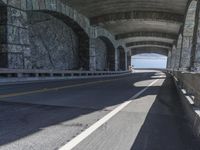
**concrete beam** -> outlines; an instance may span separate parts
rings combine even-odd
[[[121,12],[108,14],[94,17],[90,19],[91,24],[94,25],[98,25],[103,24],[109,22],[116,22],[120,20],[127,20],[125,21],[132,20],[145,20],[156,21],[160,21],[176,23],[178,24],[183,23],[184,19],[184,16],[179,14],[171,13],[162,12],[150,11],[131,11],[129,12]]]
[[[163,42],[151,41],[143,41],[141,42],[135,42],[127,43],[126,45],[127,47],[131,47],[145,45],[152,45],[163,46],[171,48],[172,46],[172,44],[167,43]]]
[[[177,35],[176,34],[159,32],[144,32],[140,31],[142,32],[133,32],[120,34],[116,35],[116,39],[118,40],[125,39],[133,37],[154,37],[163,38],[176,40],[177,39]]]
[[[147,45],[141,45],[129,47],[130,49],[143,48],[148,48],[152,47],[164,49],[162,48],[167,49],[168,49],[168,50],[172,48],[170,47],[157,45],[149,44]]]
[[[132,56],[135,55],[145,53],[155,53],[160,54],[166,56],[168,56],[168,51],[170,50],[163,48],[152,47],[148,47],[144,48],[146,47],[140,47],[142,48],[137,48],[131,49]]]

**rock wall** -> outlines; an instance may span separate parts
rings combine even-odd
[[[26,12],[23,11],[12,7],[6,7],[1,6],[1,11],[0,15],[1,15],[0,19],[1,23],[0,32],[2,39],[1,37],[0,57],[1,61],[0,62],[0,67],[6,68],[21,69],[25,68],[27,69],[31,68],[30,57],[29,39],[28,34],[27,19]]]
[[[98,71],[102,71],[106,69],[107,65],[107,49],[106,45],[101,39],[97,38],[96,41],[96,49],[95,47],[96,55],[96,67]]]
[[[29,14],[28,12],[29,28],[30,42],[32,67],[35,69],[61,69],[69,70],[78,69],[79,65],[79,58],[78,60],[79,54],[78,55],[79,45],[79,41],[78,37],[73,31],[73,30],[60,20],[48,14],[39,12],[30,12]]]

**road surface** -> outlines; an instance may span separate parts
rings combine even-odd
[[[139,71],[131,75],[122,77],[98,79],[90,79],[63,81],[53,81],[14,85],[8,85],[0,86],[0,150],[53,150],[57,149],[64,150],[70,149],[79,150],[173,150],[199,150],[197,142],[190,132],[182,110],[180,102],[173,83],[171,77],[161,72],[148,70],[150,71]]]

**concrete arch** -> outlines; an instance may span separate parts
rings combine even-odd
[[[60,1],[45,0],[35,0],[33,1],[26,1],[26,8],[25,6],[24,10],[31,11],[45,11],[49,13],[51,13],[57,15],[57,17],[61,17],[65,16],[65,18],[69,18],[66,20],[74,23],[84,30],[88,35],[89,37],[90,31],[90,24],[88,19],[82,15],[80,14],[76,11]],[[73,27],[76,28],[77,26]]]
[[[28,20],[31,20],[32,17],[30,17],[36,13],[44,13],[48,15],[50,15],[61,21],[73,30],[73,32],[77,35],[78,39],[78,66],[74,68],[70,68],[73,69],[78,69],[89,70],[89,37],[88,33],[86,33],[84,29],[76,22],[64,14],[61,13],[56,11],[38,10],[32,10],[34,11],[28,10],[30,11],[27,11],[28,16]],[[72,44],[72,48],[73,50],[73,46]]]
[[[197,5],[197,1],[195,0],[191,0],[189,4],[185,18],[185,20],[183,30],[183,36],[193,36],[194,28],[195,24],[195,20]]]
[[[180,67],[182,70],[186,70],[190,69],[191,65],[191,58],[192,44],[194,36],[195,22],[196,17],[197,1],[195,0],[193,0],[189,3],[187,13],[186,12],[185,22],[183,28],[183,39],[181,51]]]
[[[44,0],[37,0],[25,1],[19,0],[21,1],[6,1],[7,6],[11,8],[14,8],[24,13],[29,12],[27,13],[33,12],[31,13],[38,12],[42,12],[48,14],[50,14],[58,19],[62,20],[74,30],[72,31],[76,31],[78,35],[84,37],[84,36],[86,37],[81,39],[87,39],[84,41],[80,41],[80,44],[83,44],[83,45],[80,46],[80,48],[89,47],[90,50],[90,54],[88,51],[82,50],[82,55],[84,55],[82,62],[80,66],[82,69],[82,67],[88,69],[89,63],[90,61],[90,67],[92,67],[91,62],[92,62],[93,52],[91,44],[91,40],[96,38],[99,37],[105,37],[109,39],[113,45],[115,49],[119,45],[123,45],[125,48],[125,44],[120,41],[119,42],[115,40],[115,38],[112,33],[109,32],[103,28],[99,27],[94,27],[90,25],[90,22],[88,18],[82,15],[62,1]],[[114,63],[113,66],[116,66],[116,63]],[[84,45],[85,42],[87,46]]]
[[[135,0],[132,1],[128,0],[123,0],[123,2],[115,0],[98,1],[94,0],[89,0],[85,2],[80,4],[81,0],[70,0],[65,3],[75,8],[85,15],[91,20],[92,24],[98,25],[106,29],[116,35],[116,39],[121,40],[126,43],[142,41],[151,41],[163,42],[173,44],[177,39],[179,33],[180,27],[184,24],[184,19],[185,11],[187,7],[188,0],[176,0],[168,2],[164,0],[160,0],[155,2],[154,0],[145,0],[141,1]],[[126,37],[120,37],[121,35],[124,36]],[[140,32],[144,32],[141,35]],[[151,37],[155,38],[152,40]],[[148,44],[153,45],[154,43]]]
[[[199,47],[200,43],[200,21],[199,17],[200,15],[200,11],[199,7],[200,1],[198,1],[197,6],[198,8],[196,9],[195,24],[193,39],[192,44],[191,56],[190,65],[190,69],[194,71],[200,71],[200,51]]]
[[[118,69],[121,70],[126,70],[126,52],[123,46],[119,46],[117,49],[117,53],[118,59],[117,58],[118,62]]]
[[[94,37],[96,38],[101,37],[105,37],[113,44],[115,48],[117,47],[117,43],[118,43],[115,39],[115,37],[109,32],[103,28],[99,27],[94,27],[94,31],[95,33]]]
[[[55,17],[61,20],[65,23],[71,28],[72,28],[74,32],[78,35],[79,39],[79,68],[83,68],[85,70],[89,70],[89,45],[90,29],[91,29],[90,25],[89,20],[85,17],[61,2],[59,1],[54,1],[48,0],[44,1],[37,0],[33,1],[27,1],[26,7],[27,6],[26,10],[29,12],[31,11],[33,12],[37,11],[38,12],[44,12],[50,14]]]

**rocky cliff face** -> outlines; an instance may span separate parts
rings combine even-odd
[[[77,36],[70,27],[68,27],[65,23],[58,19],[46,13],[33,12],[28,14],[29,22],[30,47],[31,49],[31,57],[32,67],[35,69],[59,69],[64,70],[62,69],[68,70],[77,69],[79,64],[78,54],[79,44],[79,40]]]

